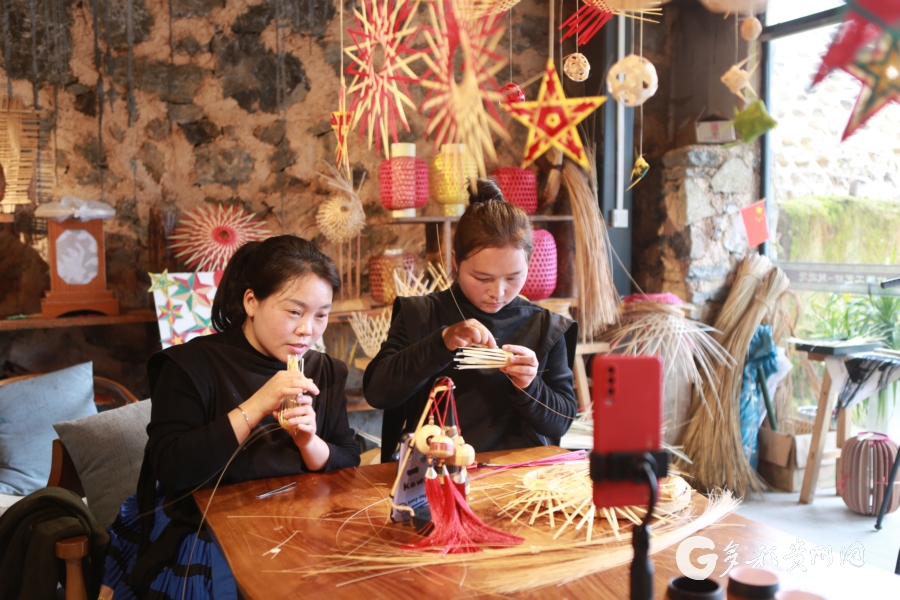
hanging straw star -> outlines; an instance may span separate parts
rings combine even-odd
[[[503,106],[516,120],[529,128],[525,155],[522,166],[526,167],[551,148],[557,148],[582,167],[586,168],[590,165],[576,126],[606,101],[606,97],[588,97],[566,98],[554,62],[548,60],[537,101],[520,102]]]
[[[411,63],[420,57],[420,53],[412,48],[411,43],[420,28],[411,24],[419,3],[394,0],[368,0],[361,3],[361,9],[353,10],[358,28],[347,30],[355,44],[344,49],[344,53],[352,60],[345,72],[353,77],[348,92],[354,96],[350,109],[353,113],[352,128],[361,123],[360,137],[367,132],[369,149],[374,143],[381,144],[385,157],[389,157],[389,140],[398,141],[397,120],[407,132],[409,127],[403,106],[416,110],[406,84],[416,80],[417,76],[410,67]]]
[[[148,273],[151,280],[151,285],[147,292],[152,293],[158,290],[162,292],[165,297],[169,297],[168,287],[173,283],[170,281],[167,269],[160,273]]]
[[[247,242],[262,240],[270,234],[263,223],[237,205],[226,208],[221,205],[211,206],[207,205],[187,213],[182,219],[170,239],[174,242],[170,245],[177,258],[184,261],[189,268],[201,271],[210,271],[224,269],[234,252]]]
[[[429,69],[418,82],[428,91],[421,110],[430,116],[425,136],[433,135],[436,148],[445,143],[464,143],[467,152],[475,159],[482,177],[486,176],[485,157],[497,161],[492,134],[496,134],[504,140],[510,139],[501,122],[495,105],[504,99],[494,76],[507,65],[507,60],[495,50],[505,31],[499,24],[502,15],[491,15],[480,18],[474,18],[474,5],[472,0],[437,0],[427,5],[431,26],[424,34],[430,51],[422,56]],[[462,56],[461,81],[456,80],[454,62],[457,52]]]
[[[900,102],[900,32],[892,32],[885,35],[873,49],[860,53],[856,60],[845,69],[849,73],[861,81],[863,85],[847,126],[842,137],[842,141],[846,139],[890,102]]]
[[[342,97],[341,110],[332,112],[330,124],[335,134],[337,141],[335,152],[335,163],[338,169],[346,173],[350,173],[348,145],[348,136],[351,123],[354,113],[345,111]]]

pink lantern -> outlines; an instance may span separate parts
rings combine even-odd
[[[537,178],[533,171],[517,167],[500,167],[493,172],[491,176],[500,189],[505,200],[521,208],[526,214],[530,215],[536,212],[538,204]]]
[[[416,209],[426,205],[428,198],[428,164],[423,160],[415,157],[415,144],[401,143],[393,143],[391,147],[391,158],[382,162],[379,168],[379,190],[382,203],[386,210],[390,210],[393,218],[416,216]]]
[[[528,273],[525,284],[520,293],[532,301],[542,300],[550,297],[556,287],[557,275],[557,251],[555,241],[551,233],[545,230],[534,230],[532,234],[534,248],[530,259]]]
[[[841,471],[838,475],[838,491],[847,506],[851,511],[864,515],[876,515],[887,492],[887,480],[898,451],[898,446],[885,435],[878,433],[863,432],[858,435],[845,441],[841,451]],[[900,481],[896,481],[894,486],[887,512],[894,512],[900,505]]]

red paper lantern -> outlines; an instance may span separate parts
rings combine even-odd
[[[527,278],[521,294],[533,301],[542,300],[550,297],[556,287],[557,275],[557,253],[555,241],[551,233],[545,230],[534,230],[532,234],[534,248],[530,260]]]
[[[848,508],[859,514],[872,516],[877,514],[887,491],[887,480],[898,451],[898,446],[884,434],[865,432],[845,441],[841,453],[841,468],[837,488]],[[894,486],[887,512],[894,512],[900,505],[900,481],[896,481]]]
[[[521,208],[525,213],[530,215],[536,212],[538,204],[537,178],[533,171],[517,167],[501,167],[492,172],[492,179],[496,182],[502,193],[505,200]]]
[[[415,254],[403,253],[402,249],[388,249],[384,254],[373,256],[369,259],[369,279],[371,295],[375,301],[384,304],[391,304],[396,297],[396,291],[393,276],[394,271],[405,271],[410,274],[415,274],[417,262]]]
[[[427,203],[429,191],[428,184],[428,164],[423,160],[415,157],[415,144],[391,144],[392,158],[383,161],[379,167],[379,190],[382,203],[386,210],[391,210],[393,218],[406,217],[415,217],[417,208],[423,207]]]

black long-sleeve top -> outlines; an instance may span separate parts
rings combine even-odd
[[[413,430],[426,402],[432,385],[437,378],[448,375],[454,382],[460,429],[463,436],[478,452],[546,445],[557,440],[568,430],[577,409],[572,370],[577,329],[573,321],[517,297],[495,314],[483,312],[468,301],[457,284],[452,289],[423,297],[397,298],[387,339],[366,370],[363,383],[366,400],[374,407],[386,409],[382,434],[382,461],[390,460],[402,432]],[[477,319],[491,331],[499,345],[514,344],[533,349],[539,362],[538,375],[524,391],[517,389],[506,375],[497,370],[454,370],[453,354],[443,342],[441,330],[462,320]]]

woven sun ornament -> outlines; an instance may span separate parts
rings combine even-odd
[[[406,84],[419,79],[409,66],[422,55],[410,44],[420,28],[411,24],[419,3],[394,0],[365,0],[354,12],[357,28],[347,30],[355,44],[343,49],[351,61],[345,72],[353,77],[347,92],[353,96],[350,109],[353,113],[352,128],[361,123],[360,137],[367,132],[369,149],[375,143],[381,145],[385,157],[389,157],[389,140],[398,141],[397,120],[407,132],[409,128],[404,106],[416,111]]]
[[[236,250],[248,242],[261,240],[270,235],[264,223],[237,205],[226,207],[221,205],[211,206],[207,205],[189,212],[182,218],[170,238],[172,241],[171,248],[176,258],[182,260],[188,268],[200,271],[210,271],[223,270]]]
[[[495,105],[505,99],[495,79],[496,74],[507,65],[507,61],[496,49],[506,30],[499,24],[503,15],[490,15],[479,18],[474,18],[474,0],[438,0],[427,3],[431,28],[424,34],[429,48],[422,57],[429,69],[417,82],[428,90],[421,110],[430,116],[425,136],[433,136],[435,148],[447,143],[465,144],[468,153],[474,158],[482,177],[486,176],[485,156],[496,162],[496,154],[492,137],[492,133],[507,141],[509,137],[501,122]],[[456,81],[454,61],[458,52],[462,58],[461,81]]]
[[[344,243],[357,236],[365,226],[366,218],[362,203],[358,195],[358,188],[354,189],[353,185],[346,175],[331,166],[327,165],[332,174],[319,174],[327,179],[329,185],[338,192],[321,205],[316,216],[316,221],[319,231],[332,243]]]

